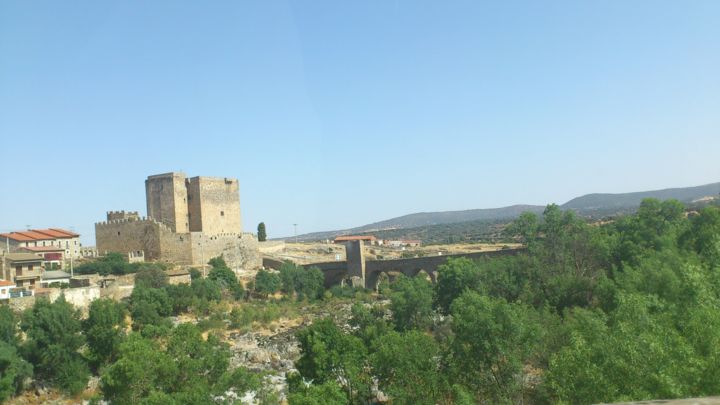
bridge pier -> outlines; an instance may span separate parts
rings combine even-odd
[[[347,274],[349,278],[358,277],[361,281],[362,285],[367,288],[366,281],[366,264],[364,252],[363,240],[358,240],[356,241],[350,241],[346,243],[346,252]]]

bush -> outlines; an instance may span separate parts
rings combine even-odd
[[[45,299],[38,299],[33,307],[24,312],[21,327],[28,337],[22,346],[25,356],[34,366],[36,376],[71,394],[80,393],[85,387],[89,377],[89,369],[83,358],[78,351],[84,343],[84,338],[81,332],[81,325],[79,312],[61,296],[53,304]]]
[[[222,257],[222,256],[211,259],[209,262],[212,268],[208,275],[208,279],[216,281],[222,289],[231,293],[234,299],[238,300],[244,298],[245,292],[238,280],[235,273],[229,268]]]
[[[280,290],[281,284],[281,280],[278,274],[269,272],[264,270],[260,270],[256,275],[254,285],[255,291],[267,297],[269,294],[273,294]]]

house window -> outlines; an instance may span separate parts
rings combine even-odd
[[[221,216],[224,216],[224,211],[222,211],[220,212]]]
[[[29,266],[28,264],[28,269],[29,271],[33,271],[34,266],[31,264]]]
[[[119,232],[118,230],[117,235],[120,236],[120,231]]]
[[[16,276],[22,276],[22,267],[23,266],[20,265],[16,266]]]

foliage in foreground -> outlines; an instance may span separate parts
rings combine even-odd
[[[478,403],[590,403],[720,395],[720,237],[720,207],[709,207],[687,218],[682,205],[675,201],[644,200],[637,214],[623,217],[602,226],[593,225],[551,204],[540,217],[524,213],[510,228],[511,235],[527,244],[526,254],[478,261],[452,259],[440,268],[434,290],[420,277],[396,280],[391,286],[388,307],[356,305],[352,308],[351,331],[343,331],[329,320],[318,322],[298,333],[302,350],[296,380],[313,381],[317,391],[326,384],[339,384],[347,403],[362,403],[375,395],[367,383],[377,377],[379,389],[397,403],[461,404]],[[306,403],[314,388],[291,383],[291,403]]]

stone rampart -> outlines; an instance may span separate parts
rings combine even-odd
[[[114,252],[125,253],[133,251],[144,251],[145,257],[149,260],[159,260],[160,254],[160,236],[161,230],[169,231],[169,228],[158,222],[148,218],[143,218],[139,219],[133,219],[115,220],[95,223],[96,247],[99,254],[103,255],[109,252]]]
[[[191,245],[192,255],[196,264],[203,264],[208,262],[212,258],[222,255],[229,267],[236,271],[243,270],[259,269],[262,265],[262,258],[259,253],[257,240],[254,235],[249,233],[235,234],[230,233],[226,234],[208,235],[198,232],[193,232]]]

